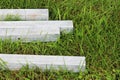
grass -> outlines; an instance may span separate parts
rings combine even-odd
[[[4,21],[12,21],[10,20],[15,21],[20,21],[21,19],[19,15],[13,15],[9,14],[5,17]]]
[[[38,42],[26,43],[16,42],[12,42],[9,40],[4,41],[0,41],[0,51],[1,53],[20,54],[31,54],[56,55],[81,56],[85,56],[87,64],[85,72],[74,73],[65,71],[53,71],[55,72],[49,71],[43,72],[39,69],[31,70],[33,69],[28,69],[24,68],[18,71],[13,71],[5,70],[7,71],[0,70],[0,79],[2,80],[6,79],[7,80],[119,80],[120,78],[120,48],[120,0],[19,0],[0,0],[0,8],[48,8],[50,12],[50,19],[53,20],[73,20],[74,24],[74,29],[73,33],[67,34],[62,34],[61,38],[56,42],[44,43]]]

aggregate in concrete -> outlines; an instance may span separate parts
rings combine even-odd
[[[50,25],[52,29],[53,26],[53,28],[56,27],[60,28],[60,31],[63,32],[63,31],[67,33],[74,31],[73,30],[73,22],[71,20],[67,20],[59,21],[55,20],[57,21],[1,21],[0,24],[0,28],[6,26],[16,27],[17,26],[34,26],[34,29],[37,25],[37,27],[40,26],[45,26],[43,27]]]
[[[1,26],[0,29],[0,38],[3,40],[7,39],[11,39],[13,41],[21,40],[23,42],[39,41],[44,42],[53,41],[57,41],[57,40],[60,36],[60,31],[58,27],[53,27],[49,25],[45,26],[35,26],[37,27],[31,26]]]
[[[42,69],[44,71],[45,69],[49,69],[60,70],[62,68],[63,70],[67,70],[75,72],[84,71],[85,69],[86,64],[85,59],[85,57],[83,56],[79,57],[81,56],[52,56],[36,55],[28,55],[12,54],[0,54],[1,63],[4,62],[6,63],[4,67],[6,67],[10,69],[11,70],[18,70],[24,66],[27,65],[30,67],[28,68],[38,67]]]
[[[5,19],[11,16],[11,18],[14,18],[16,16],[18,18],[20,18],[20,20],[26,20],[28,21],[35,20],[33,21],[38,20],[48,20],[49,16],[49,14],[48,9],[0,9],[0,20],[7,20]]]

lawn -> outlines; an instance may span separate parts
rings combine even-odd
[[[0,70],[0,80],[119,80],[120,78],[120,0],[0,0],[0,8],[17,8],[17,9],[21,8],[25,9],[26,8],[48,8],[49,12],[50,20],[73,20],[74,24],[74,29],[73,33],[66,34],[62,33],[60,39],[59,38],[57,42],[51,42],[47,43],[37,42],[26,43],[18,42],[11,42],[10,40],[6,40],[4,41],[0,40],[0,53],[18,54],[22,54],[49,55],[57,55],[78,56],[85,56],[86,58],[86,71],[84,72],[75,73],[66,71],[48,71],[42,72],[41,69],[29,69],[26,67],[18,71],[2,70]]]

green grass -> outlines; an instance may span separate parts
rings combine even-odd
[[[85,56],[86,58],[86,71],[84,72],[75,73],[64,71],[53,71],[55,72],[49,71],[43,72],[39,69],[28,69],[24,68],[18,71],[13,71],[5,70],[7,71],[0,70],[0,80],[5,80],[3,79],[10,80],[119,80],[120,78],[120,26],[120,0],[19,0],[0,0],[0,8],[48,8],[50,13],[50,20],[73,20],[74,24],[74,29],[73,33],[67,34],[62,34],[61,38],[56,42],[45,43],[39,42],[24,43],[18,42],[12,42],[9,40],[4,41],[0,41],[0,51],[1,53],[20,54],[32,54],[55,55],[59,55],[78,56]]]
[[[21,19],[19,15],[13,15],[9,14],[5,17],[4,21],[12,21],[10,20],[15,21],[20,21]]]

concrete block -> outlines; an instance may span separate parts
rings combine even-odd
[[[11,39],[13,41],[19,40],[19,39],[24,42],[38,41],[45,42],[52,41],[56,41],[60,36],[60,31],[58,27],[53,27],[49,25],[45,26],[18,26],[14,25],[16,26],[12,26],[8,25],[10,26],[0,26],[0,37],[2,40],[7,39]]]
[[[5,63],[5,66],[11,70],[19,70],[22,66],[29,65],[29,68],[35,67],[36,66],[40,68],[44,71],[46,69],[50,69],[59,70],[61,68],[65,70],[67,70],[75,72],[84,71],[85,69],[86,64],[85,57],[75,56],[51,56],[35,55],[26,55],[10,54],[0,54],[0,59],[1,59],[0,63],[2,64]],[[1,68],[3,67],[1,66],[0,66]]]
[[[69,20],[65,21],[1,21],[0,23],[0,27],[3,26],[34,26],[34,28],[37,26],[44,26],[44,27],[48,25],[49,25],[54,28],[56,27],[60,28],[61,33],[62,32],[65,31],[67,33],[73,31],[73,22]]]
[[[5,17],[11,16],[12,17],[16,16],[22,20],[29,20],[27,21],[32,20],[48,20],[49,16],[48,9],[0,9],[0,20],[4,20],[7,18]]]

